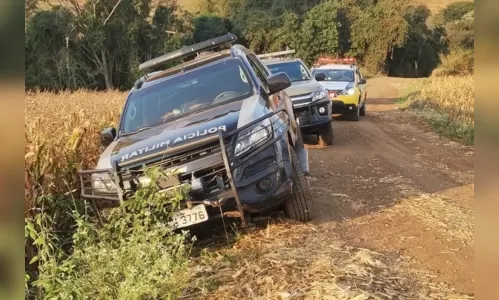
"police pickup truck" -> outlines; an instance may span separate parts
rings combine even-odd
[[[292,85],[285,91],[292,100],[295,115],[298,123],[303,134],[312,134],[317,135],[319,143],[323,145],[333,145],[332,106],[325,89],[319,82],[325,79],[325,74],[318,72],[313,77],[307,66],[301,59],[289,57],[289,55],[294,54],[294,50],[283,51],[258,55],[267,67],[273,73],[285,72],[290,78]]]
[[[101,142],[105,147],[95,170],[80,171],[82,198],[91,200],[96,211],[102,211],[104,201],[118,205],[133,196],[141,182],[148,182],[143,173],[143,166],[158,166],[166,171],[177,170],[173,179],[158,184],[161,189],[167,190],[179,185],[188,184],[192,187],[189,197],[172,218],[182,218],[182,222],[175,222],[179,228],[225,217],[239,218],[244,227],[255,216],[282,209],[288,217],[302,221],[309,221],[311,196],[305,175],[308,171],[308,155],[303,143],[294,115],[291,101],[284,91],[292,84],[285,73],[270,74],[257,56],[242,45],[233,45],[237,38],[234,34],[229,34],[177,50],[141,64],[139,68],[142,72],[160,68],[137,80],[128,96],[117,128],[107,128],[101,132]],[[162,65],[177,60],[184,60],[173,67],[161,69]],[[189,214],[208,216],[201,218],[184,218]]]

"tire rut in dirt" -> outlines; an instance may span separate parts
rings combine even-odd
[[[296,220],[303,222],[310,221],[310,217],[312,208],[313,208],[312,197],[308,184],[294,149],[291,149],[291,158],[293,177],[293,194],[292,198],[288,200],[285,204],[284,209],[287,217]]]

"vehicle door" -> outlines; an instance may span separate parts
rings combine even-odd
[[[362,74],[361,74],[359,69],[357,67],[356,72],[356,76],[359,90],[360,90],[361,99],[361,103],[364,103],[366,96],[366,84],[360,84],[358,83],[360,79],[363,79]]]
[[[280,91],[280,92],[273,95],[269,95],[269,103],[274,111],[283,108],[286,112],[280,113],[279,116],[281,119],[285,120],[289,119],[290,126],[289,130],[292,138],[294,142],[297,137],[297,130],[299,130],[294,114],[293,109],[292,102],[288,95],[284,91]],[[262,82],[267,82],[266,78],[272,73],[268,69],[252,52],[246,56],[248,60],[255,72]]]

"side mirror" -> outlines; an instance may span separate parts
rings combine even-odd
[[[282,91],[291,86],[291,82],[287,74],[283,72],[278,73],[274,74],[268,76],[267,80],[269,85],[270,95],[272,95],[281,91]]]
[[[359,79],[358,84],[366,84],[366,80],[364,79]]]
[[[116,137],[116,129],[112,127],[111,127],[103,130],[100,135],[100,141],[102,145],[106,147],[112,143]]]
[[[316,73],[315,76],[315,80],[319,81],[323,81],[327,78],[326,77],[325,73],[321,72],[320,73]]]

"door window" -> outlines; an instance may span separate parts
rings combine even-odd
[[[268,92],[269,89],[267,80],[268,72],[265,67],[258,66],[258,59],[252,55],[248,55],[247,58],[249,62],[251,67],[259,79],[265,90]]]
[[[356,71],[358,79],[358,80],[363,79],[363,78],[358,68]]]

